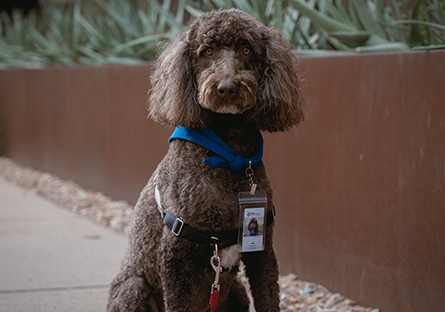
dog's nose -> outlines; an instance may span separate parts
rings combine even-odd
[[[238,91],[238,87],[231,81],[225,80],[227,81],[222,81],[217,87],[217,92],[219,97],[223,99],[224,98],[232,98],[237,95]]]

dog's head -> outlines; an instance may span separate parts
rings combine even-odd
[[[265,26],[246,13],[236,9],[209,12],[200,17],[183,33],[167,46],[156,62],[157,67],[151,79],[152,86],[148,101],[149,116],[156,121],[173,126],[196,127],[206,127],[209,121],[209,111],[225,114],[244,114],[247,121],[254,123],[259,130],[271,131],[284,131],[304,120],[303,99],[301,95],[297,62],[297,57],[292,53],[293,46],[284,39],[279,31]]]

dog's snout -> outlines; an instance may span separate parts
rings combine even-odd
[[[217,87],[217,92],[219,97],[223,99],[228,98],[232,98],[236,96],[238,92],[238,86],[236,85],[231,81],[225,80],[226,81],[222,81]]]

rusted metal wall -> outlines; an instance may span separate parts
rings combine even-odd
[[[445,300],[445,51],[339,57],[302,58],[301,69],[306,73],[307,83],[305,90],[309,104],[310,116],[302,126],[287,133],[265,134],[265,161],[275,192],[275,203],[278,211],[275,241],[282,273],[294,272],[304,279],[321,283],[334,292],[341,292],[365,305],[379,307],[384,312],[444,311]],[[134,204],[140,191],[168,147],[166,140],[172,130],[146,120],[145,102],[150,65],[38,69],[32,70],[19,69],[0,71],[0,136],[2,153],[23,164],[73,180],[86,188],[100,190],[116,199],[125,199]]]
[[[445,52],[434,52],[303,59],[302,69],[307,73],[307,94],[311,111],[307,122],[297,129],[288,133],[270,136],[265,149],[268,171],[276,192],[276,204],[279,212],[276,244],[283,272],[297,272],[302,278],[320,282],[332,290],[346,294],[366,305],[380,307],[384,311],[445,311]]]
[[[55,174],[64,179],[71,179],[85,188],[102,191],[114,198],[127,200],[134,204],[143,186],[168,148],[166,138],[171,130],[147,120],[145,105],[151,64],[136,66],[115,66],[93,67],[0,70],[0,140],[2,154],[33,168]]]

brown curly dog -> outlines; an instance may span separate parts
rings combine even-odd
[[[272,312],[279,311],[278,265],[273,246],[273,222],[267,225],[264,251],[239,253],[236,245],[224,248],[224,243],[215,239],[207,244],[176,236],[182,229],[182,222],[209,237],[217,237],[237,229],[240,217],[238,193],[248,191],[249,182],[245,172],[245,162],[238,171],[212,165],[202,161],[218,154],[198,144],[184,139],[171,139],[168,152],[143,190],[134,211],[128,234],[128,247],[119,273],[112,283],[109,295],[108,311],[138,311],[199,312],[210,311],[209,300],[215,272],[209,262],[217,245],[223,249],[219,251],[221,263],[219,302],[216,311],[249,311],[249,300],[245,289],[237,276],[239,261],[244,262],[249,280],[256,311]],[[259,131],[285,131],[301,122],[305,115],[299,83],[299,73],[292,45],[284,39],[279,31],[265,26],[239,9],[212,11],[200,17],[172,43],[168,44],[156,63],[157,67],[151,79],[152,88],[149,92],[148,110],[151,118],[163,124],[194,129],[209,128],[232,149],[235,154],[247,159],[254,157],[262,146]],[[273,210],[273,192],[263,164],[259,163],[253,170],[257,190],[267,194],[267,212]],[[169,227],[163,224],[163,218],[167,212],[182,220]]]

